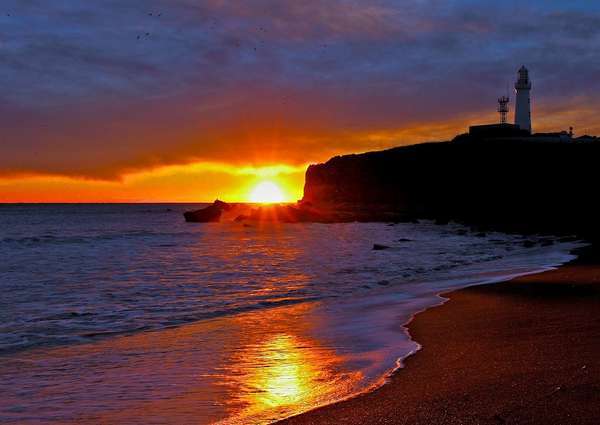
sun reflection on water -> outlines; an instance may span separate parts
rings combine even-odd
[[[294,338],[288,335],[283,334],[276,336],[265,344],[258,354],[266,367],[259,369],[259,373],[255,374],[252,384],[259,390],[254,396],[256,402],[270,406],[280,406],[297,403],[308,397],[311,388],[315,386],[313,382],[318,375],[318,371],[304,358]]]
[[[37,397],[53,399],[55,415],[71,415],[72,406],[86,406],[86,416],[77,423],[149,423],[183,423],[267,424],[342,398],[364,389],[366,369],[357,367],[356,357],[322,334],[321,330],[328,319],[317,307],[319,302],[296,304],[199,322],[181,327],[100,340],[95,343],[61,347],[29,354],[27,364],[31,364],[28,370],[17,369],[11,379],[28,382],[33,393],[42,384]]]
[[[344,373],[342,364],[345,359],[331,350],[315,345],[315,341],[303,340],[296,336],[285,333],[275,333],[263,342],[249,345],[236,356],[235,363],[239,369],[234,387],[238,386],[238,395],[232,402],[230,408],[232,415],[226,423],[267,423],[288,415],[301,412],[348,393],[362,378],[361,372]]]

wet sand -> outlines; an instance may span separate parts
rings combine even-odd
[[[519,278],[509,282],[464,289],[444,295],[451,300],[442,306],[417,315],[408,327],[413,339],[422,344],[422,349],[405,361],[405,367],[394,374],[388,384],[373,392],[308,412],[282,422],[288,424],[596,424],[600,424],[600,256],[597,248],[585,250],[579,259],[554,271]]]

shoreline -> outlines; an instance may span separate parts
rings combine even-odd
[[[344,387],[351,379],[341,380],[339,374],[350,357],[329,347],[338,347],[322,329],[333,325],[326,314],[317,315],[310,305],[299,304],[295,307],[267,309],[262,314],[250,311],[224,319],[228,333],[213,333],[210,326],[217,322],[190,324],[165,328],[157,332],[150,331],[98,339],[91,344],[81,344],[32,352],[12,369],[7,367],[7,376],[20,388],[28,389],[35,404],[25,401],[21,411],[34,410],[42,418],[76,418],[83,422],[132,420],[138,408],[151,409],[152,416],[166,419],[176,409],[178,419],[202,416],[208,422],[241,418],[237,423],[251,422],[253,418],[265,417],[264,424],[294,415],[292,411],[268,417],[258,410],[242,409],[239,416],[221,416],[224,410],[209,403],[203,408],[197,404],[208,393],[222,391],[230,395],[235,407],[265,405],[264,401],[284,399],[290,397],[277,389],[290,385],[299,397],[313,396],[314,400],[304,404],[304,411],[368,394],[395,377],[394,371],[412,359],[415,352],[422,349],[422,341],[412,333],[412,323],[416,317],[448,303],[444,295],[465,287],[463,269],[461,286],[455,286],[456,277],[447,280],[431,279],[436,284],[428,292],[428,302],[407,311],[398,308],[384,294],[393,288],[383,284],[375,293],[375,298],[386,298],[385,303],[377,299],[367,304],[364,296],[349,297],[344,304],[333,308],[345,313],[337,323],[346,326],[357,316],[367,324],[347,340],[355,344],[371,328],[382,337],[377,341],[366,339],[362,341],[364,353],[377,353],[365,356],[366,364],[353,363],[356,368],[372,364],[380,365],[371,385],[346,391]],[[497,282],[555,267],[573,259],[573,246],[579,246],[579,241],[556,241],[562,243],[574,243],[558,250],[558,261],[553,261],[547,257],[556,247],[556,243],[544,244],[545,237],[535,251],[522,243],[523,251],[500,278],[493,262],[470,272],[480,280],[465,286],[491,285]],[[211,343],[227,354],[216,370],[233,370],[228,386],[223,385],[223,378],[216,379],[201,366],[208,363],[205,353],[211,353]],[[100,400],[110,407],[93,405],[82,411],[70,409],[85,401],[90,386],[95,400]],[[164,365],[143,385],[136,385],[135,377],[143,370],[153,369],[158,364]],[[414,347],[409,351],[399,349],[401,343],[390,337],[401,332]],[[238,392],[248,382],[271,391],[256,397],[257,391]],[[274,351],[280,354],[265,368],[265,354]],[[62,388],[51,394],[37,390],[51,385]],[[9,398],[6,406],[24,401],[20,394],[15,392],[13,404]],[[384,341],[385,350],[372,350],[373,343]],[[387,265],[392,257],[373,254],[375,260],[383,258]],[[122,388],[136,397],[129,401],[124,397]],[[532,267],[531,255],[544,259]],[[474,251],[480,257],[486,251],[480,247]],[[329,389],[340,394],[327,399]],[[370,232],[366,237],[369,247],[374,236]],[[224,349],[222,341],[232,341],[228,349]],[[367,314],[382,320],[365,320]],[[56,403],[57,396],[64,398],[67,402]],[[357,362],[362,358],[356,355],[351,361]],[[18,419],[21,413],[17,410],[13,416]],[[310,391],[322,387],[322,392]],[[298,320],[303,316],[312,320]],[[456,234],[448,231],[443,235]]]
[[[394,366],[389,368],[373,382],[357,391],[348,394],[338,399],[315,405],[309,409],[282,419],[272,422],[277,424],[295,420],[316,411],[347,402],[378,391],[383,387],[389,384],[392,379],[405,368],[406,361],[410,359],[421,351],[423,346],[411,333],[411,323],[419,316],[429,311],[446,305],[451,299],[451,295],[456,292],[471,288],[497,285],[519,279],[555,271],[578,260],[579,256],[578,252],[592,246],[582,239],[577,241],[585,245],[573,248],[569,251],[565,251],[564,255],[571,258],[564,259],[559,263],[549,263],[541,266],[536,270],[515,272],[511,274],[486,278],[476,283],[470,283],[454,289],[450,288],[442,289],[431,296],[436,298],[436,303],[431,303],[410,314],[399,326],[400,330],[416,347],[412,350],[394,359]],[[328,418],[322,423],[328,423],[335,418]]]
[[[437,294],[442,300],[439,304],[415,313],[402,327],[419,348],[410,354],[398,359],[398,364],[382,379],[382,383],[371,389],[277,422],[282,424],[355,423],[478,423],[531,423],[596,424],[600,418],[600,362],[595,354],[600,352],[600,251],[596,243],[573,251],[577,258],[561,266],[545,271],[523,275],[496,283],[477,285]],[[537,361],[541,364],[554,363],[554,357],[548,353],[552,347],[544,345],[543,336],[544,321],[535,315],[537,305],[546,309],[558,306],[565,311],[554,332],[561,336],[568,330],[576,330],[578,325],[589,326],[581,352],[591,353],[579,370],[587,379],[583,388],[579,388],[579,398],[566,405],[562,404],[562,413],[552,412],[552,403],[534,398],[540,384],[551,376],[557,381],[568,381],[570,376],[563,376],[558,372],[532,364]],[[461,335],[462,343],[482,352],[498,341],[488,336],[512,330],[507,317],[514,317],[516,307],[523,316],[532,316],[529,327],[520,328],[511,336],[520,342],[526,339],[535,353],[529,365],[512,359],[501,366],[503,381],[493,374],[477,374],[478,368],[486,369],[490,358],[480,354],[461,355],[470,359],[453,359],[453,373],[444,368],[444,354],[453,354],[453,342],[447,334],[440,335],[440,321],[442,330],[452,330]],[[441,365],[444,370],[442,377],[462,390],[462,398],[475,405],[470,409],[459,396],[449,391],[446,384],[432,375]],[[534,375],[535,384],[529,384],[512,379],[519,368]],[[547,397],[554,398],[568,392],[569,384],[551,386]],[[492,311],[476,308],[477,302],[485,300],[497,304]],[[572,364],[580,352],[571,346],[566,364]],[[491,326],[474,333],[469,325],[474,323],[481,327],[481,322]],[[514,386],[520,382],[520,391],[505,393],[500,388]],[[461,384],[452,379],[458,376],[471,377]],[[407,392],[406,387],[419,389],[418,394]],[[513,345],[506,352],[519,356]],[[517,400],[532,399],[520,407]],[[547,410],[536,409],[542,401]],[[465,308],[469,318],[462,318]],[[581,408],[587,404],[591,407],[586,410]],[[504,396],[498,399],[496,391]],[[482,394],[482,386],[488,390]]]

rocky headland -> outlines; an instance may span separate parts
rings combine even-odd
[[[284,222],[326,222],[371,221],[398,222],[431,219],[444,223],[452,220],[484,228],[491,227],[510,231],[595,234],[600,210],[596,194],[599,181],[600,143],[597,139],[554,143],[532,137],[510,138],[479,138],[462,134],[452,141],[420,144],[361,154],[337,156],[322,164],[311,165],[307,170],[303,198],[295,204],[252,206],[241,204],[228,204],[218,201],[203,210],[186,213],[187,221],[217,221],[226,216],[237,221],[272,220]]]

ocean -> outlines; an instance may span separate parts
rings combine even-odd
[[[570,252],[583,243],[496,233],[476,233],[458,224],[438,225],[428,221],[391,225],[383,223],[310,224],[240,223],[197,224],[184,222],[182,212],[202,205],[176,204],[126,204],[42,205],[0,205],[0,423],[184,423],[269,423],[380,386],[404,358],[419,349],[418,341],[412,341],[404,325],[418,312],[445,302],[438,294],[466,286],[496,282],[516,276],[550,269],[574,258]],[[373,251],[373,244],[387,245],[389,249]]]

